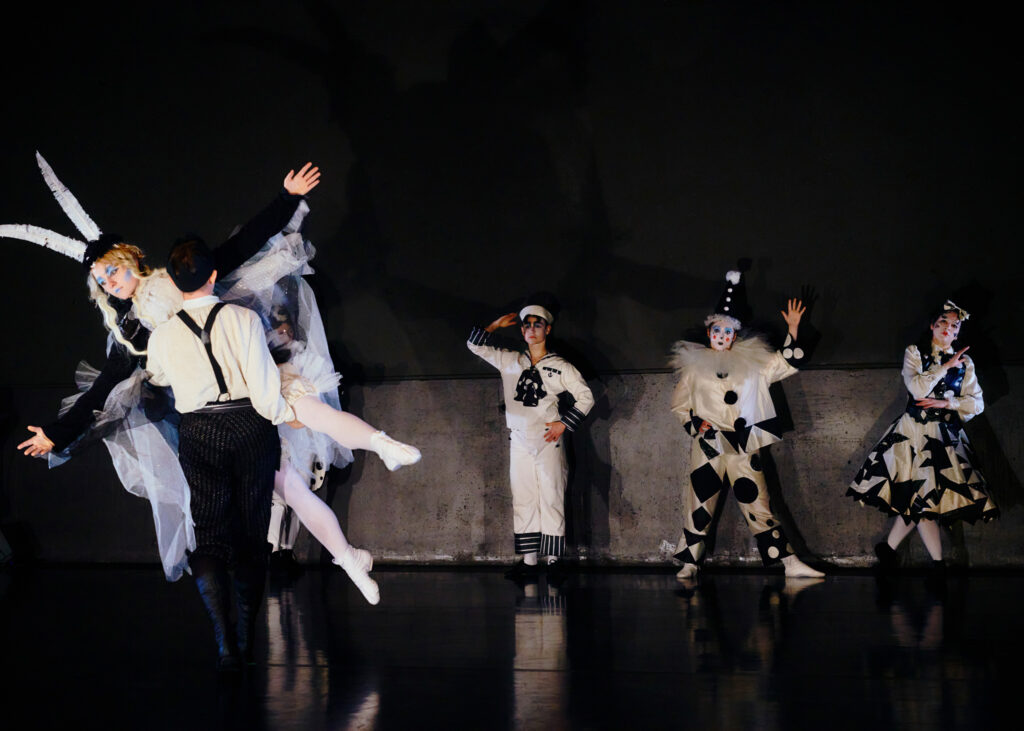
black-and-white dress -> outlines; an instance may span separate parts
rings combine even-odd
[[[985,479],[977,467],[977,459],[963,428],[964,423],[984,410],[984,400],[972,360],[965,355],[961,366],[943,370],[942,366],[953,357],[952,349],[942,351],[936,347],[923,356],[918,347],[912,344],[905,351],[902,375],[909,397],[905,412],[893,423],[872,450],[846,494],[862,504],[874,506],[888,515],[899,515],[906,521],[935,520],[946,524],[962,520],[973,523],[979,519],[987,521],[999,516],[999,511],[989,495]],[[927,409],[917,406],[915,402],[924,398],[946,399],[951,404],[949,409]]]

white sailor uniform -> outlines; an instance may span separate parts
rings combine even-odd
[[[521,554],[536,552],[546,556],[561,556],[565,549],[564,497],[568,470],[563,441],[547,442],[544,438],[547,423],[561,421],[571,433],[581,424],[594,403],[593,395],[577,369],[562,357],[550,352],[534,365],[527,353],[495,347],[488,332],[476,327],[471,333],[467,343],[469,350],[499,370],[501,375],[506,411],[506,424],[510,431],[510,478],[513,503],[513,521],[515,552]],[[571,395],[573,403],[559,415],[559,397],[562,393]]]

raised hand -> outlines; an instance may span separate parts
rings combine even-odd
[[[491,333],[498,329],[508,327],[515,325],[518,319],[518,314],[513,312],[504,315],[500,317],[485,328],[485,331]]]
[[[284,179],[283,186],[291,195],[304,195],[308,193],[319,184],[320,172],[318,167],[314,166],[311,162],[307,162],[296,175],[295,170],[290,170]]]
[[[28,426],[27,429],[34,433],[34,436],[18,445],[17,448],[23,451],[26,456],[44,456],[53,449],[54,444],[45,434],[42,428],[35,426]]]
[[[806,308],[800,299],[790,298],[788,302],[786,311],[780,311],[780,313],[787,324],[789,333],[795,341],[797,335],[798,327],[802,317],[806,310]]]
[[[961,366],[964,362],[963,357],[970,346],[966,346],[955,353],[953,357],[943,365],[947,369]]]

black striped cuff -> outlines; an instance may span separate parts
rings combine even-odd
[[[516,554],[534,553],[539,551],[541,544],[541,534],[537,532],[514,534],[514,549]]]
[[[474,327],[469,335],[468,342],[473,345],[488,345],[490,340],[491,333],[482,328]]]
[[[555,536],[543,534],[541,538],[539,554],[543,556],[555,556],[559,557],[565,554],[565,536]]]
[[[560,420],[566,427],[568,431],[573,432],[582,423],[586,416],[583,412],[579,411],[576,407],[571,407],[562,416]]]

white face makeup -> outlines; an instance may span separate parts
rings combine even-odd
[[[521,325],[521,331],[525,340],[528,345],[544,343],[551,328],[543,319],[533,315],[528,315],[525,320]]]
[[[961,322],[957,313],[952,311],[949,311],[940,316],[931,326],[932,338],[932,343],[943,348],[949,348],[957,337],[961,326]]]
[[[138,284],[138,280],[128,268],[118,265],[96,262],[91,268],[91,274],[102,289],[110,295],[123,300],[131,298]]]
[[[720,322],[714,322],[708,328],[708,336],[710,343],[710,347],[715,350],[722,351],[729,350],[736,339],[736,334],[734,329],[730,326]]]

